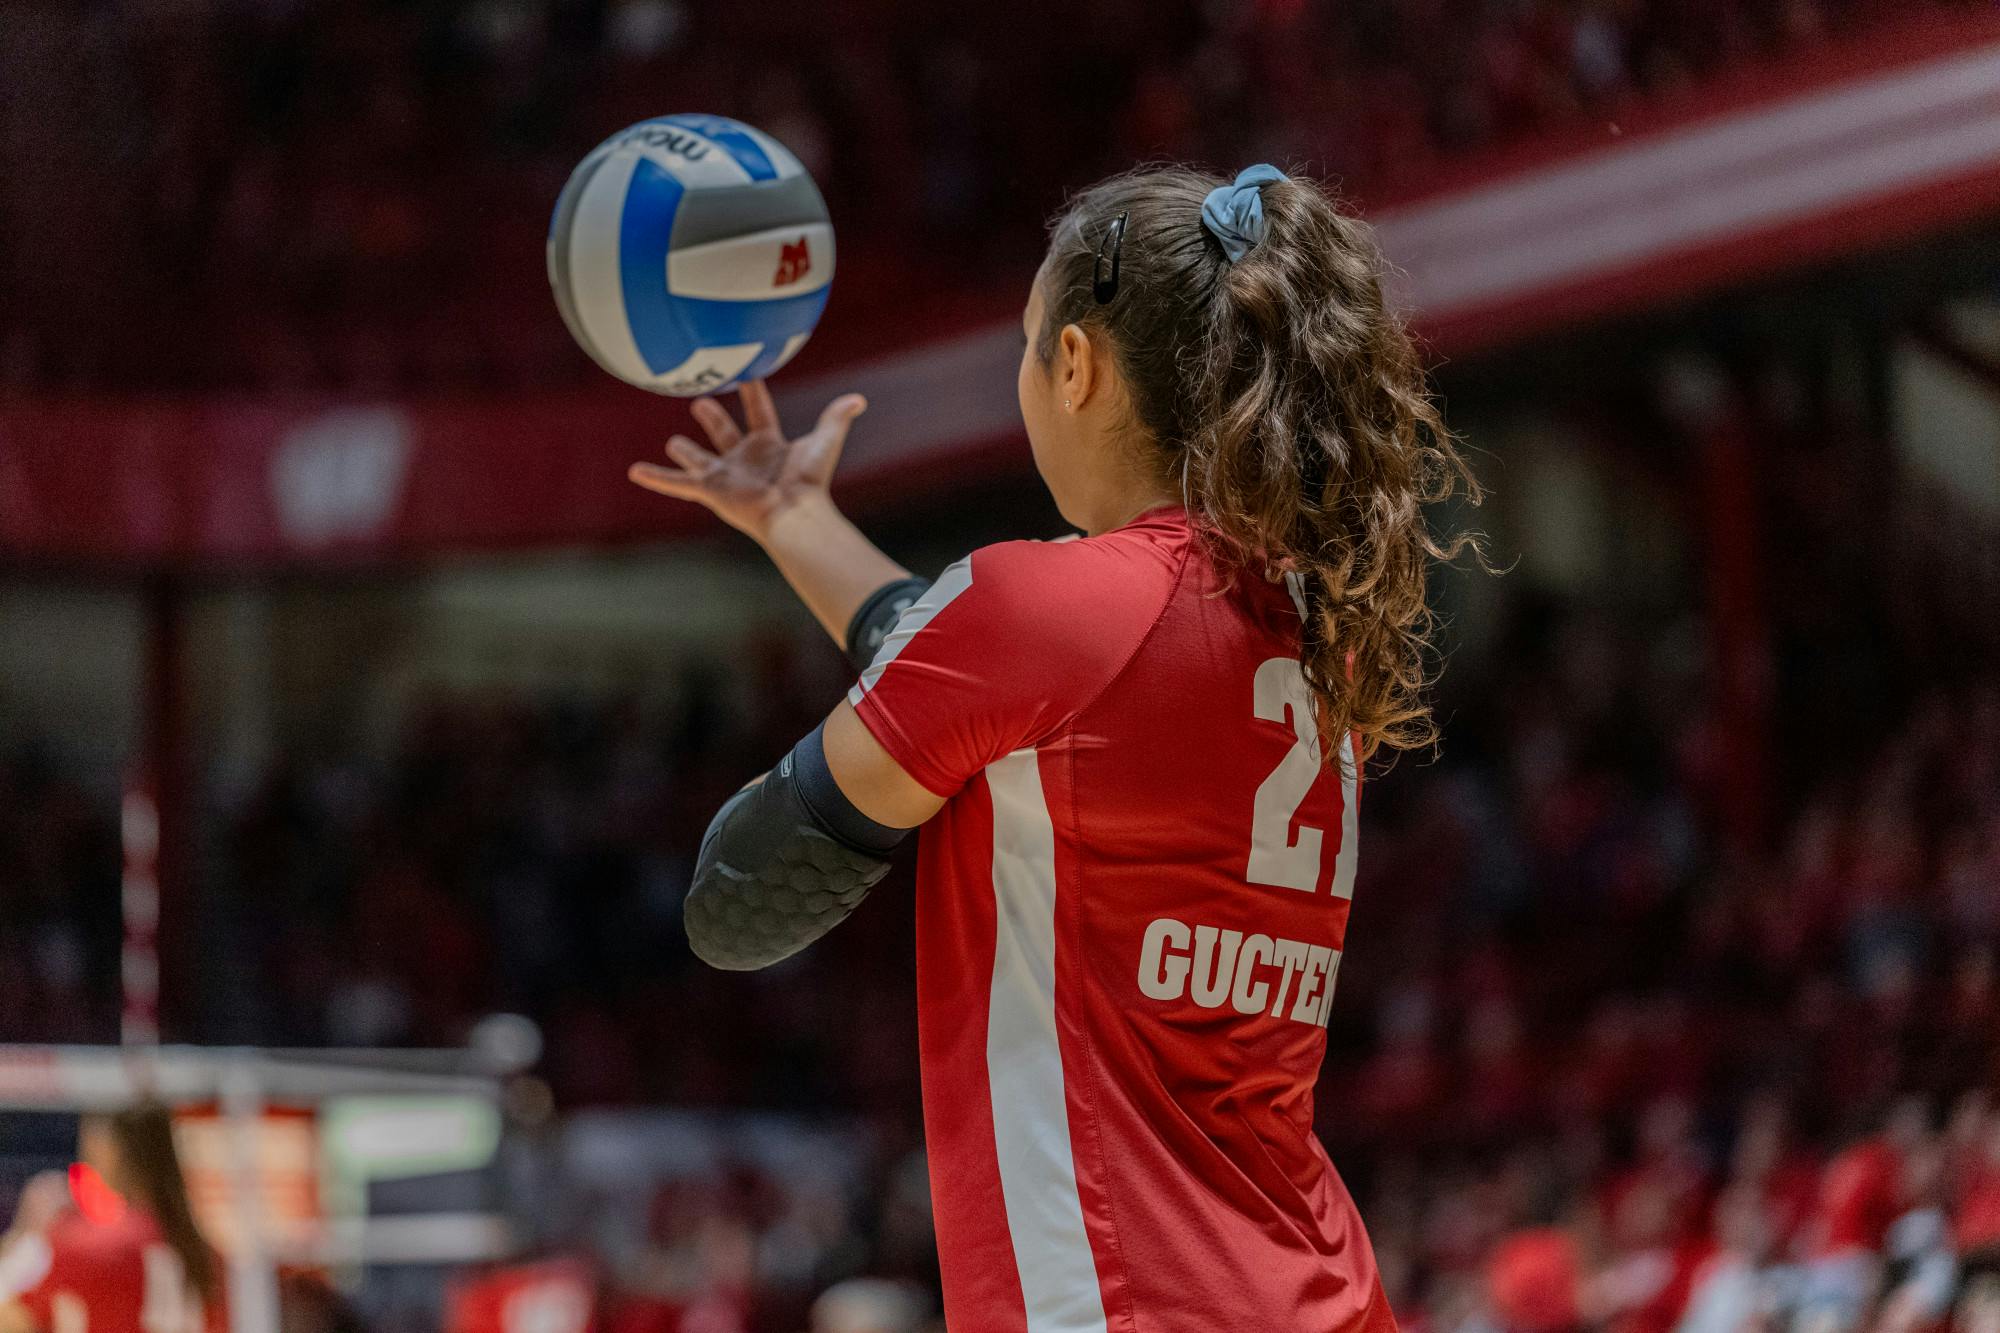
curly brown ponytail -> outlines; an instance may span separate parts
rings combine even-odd
[[[1354,733],[1357,757],[1430,745],[1438,735],[1425,694],[1434,617],[1424,598],[1428,565],[1480,547],[1467,533],[1442,541],[1427,527],[1423,506],[1461,494],[1477,504],[1482,492],[1442,423],[1411,340],[1382,295],[1382,259],[1367,224],[1347,216],[1311,181],[1287,179],[1261,187],[1267,237],[1235,264],[1199,220],[1204,199],[1222,178],[1178,168],[1148,168],[1113,177],[1084,192],[1055,220],[1043,279],[1046,315],[1037,353],[1047,363],[1061,328],[1072,323],[1109,336],[1138,430],[1163,480],[1186,496],[1191,515],[1229,565],[1297,572],[1306,594],[1303,673],[1316,699],[1324,754],[1339,753],[1337,738]],[[1120,213],[1127,215],[1116,294],[1101,306],[1093,294],[1093,273],[1107,229]]]

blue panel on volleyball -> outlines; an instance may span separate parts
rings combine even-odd
[[[662,168],[643,158],[638,162],[628,184],[620,224],[619,251],[621,282],[625,313],[636,348],[651,373],[661,374],[686,361],[699,345],[684,323],[665,281],[673,218],[683,193],[679,182]]]

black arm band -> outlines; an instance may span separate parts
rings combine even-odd
[[[791,778],[801,798],[821,830],[856,851],[886,855],[906,838],[910,831],[878,823],[861,812],[838,786],[832,775],[824,751],[824,722],[799,741],[779,767],[790,766]]]
[[[902,613],[929,589],[931,582],[914,576],[888,582],[869,595],[853,615],[846,631],[846,654],[858,673],[867,669]]]
[[[831,930],[852,911],[889,869],[888,854],[909,832],[878,824],[864,816],[835,784],[826,763],[820,728],[814,729],[759,783],[737,793],[718,811],[704,838],[684,910],[684,923],[693,952],[714,967],[732,970],[760,969],[789,957]]]

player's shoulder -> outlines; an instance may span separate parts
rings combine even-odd
[[[1149,607],[1155,613],[1176,585],[1190,545],[1184,519],[1176,523],[1163,514],[1157,521],[1144,519],[1104,534],[1088,537],[1077,535],[1048,540],[1012,540],[980,548],[962,562],[962,575],[988,599],[1019,604],[1041,616],[1070,611],[1117,618]]]

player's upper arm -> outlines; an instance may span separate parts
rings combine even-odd
[[[37,1333],[37,1323],[26,1307],[17,1300],[0,1300],[0,1333]]]
[[[842,794],[863,814],[877,822],[895,828],[913,828],[929,820],[942,806],[945,800],[909,775],[862,723],[851,704],[842,701],[827,719],[823,735],[827,766]]]
[[[837,728],[848,767],[832,759],[837,727],[829,724],[829,763],[847,795],[872,817],[900,824],[923,805],[912,789],[922,789],[940,805],[987,765],[1019,749],[1039,746],[1058,732],[1114,679],[1156,619],[1177,573],[1162,552],[1133,543],[1079,542],[1010,542],[984,548],[949,568],[901,617],[847,698],[853,715]],[[886,761],[900,776],[873,778]],[[880,810],[868,810],[870,796],[885,803]]]

